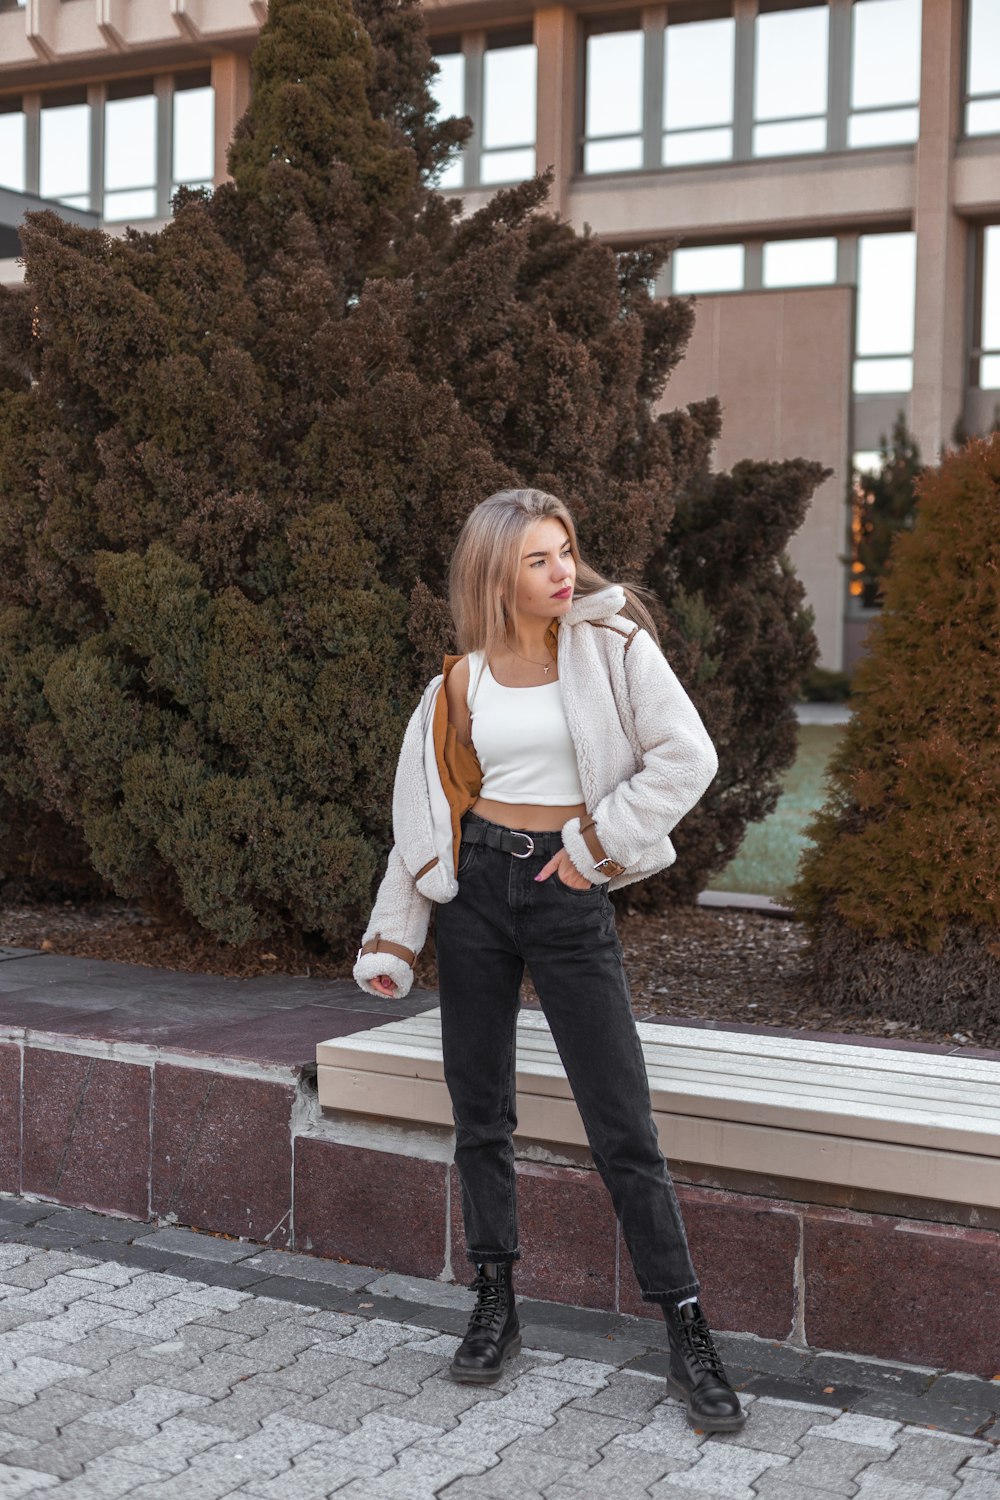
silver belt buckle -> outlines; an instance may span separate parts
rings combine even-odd
[[[527,840],[529,848],[523,853],[518,853],[515,851],[511,851],[513,857],[522,858],[529,857],[534,851],[534,842],[532,837],[528,834],[518,831],[513,831],[516,836],[524,838]]]

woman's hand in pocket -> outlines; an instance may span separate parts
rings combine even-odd
[[[589,890],[595,883],[588,880],[577,871],[565,849],[560,849],[544,866],[536,877],[536,881],[544,880],[554,874],[566,885],[577,890]]]

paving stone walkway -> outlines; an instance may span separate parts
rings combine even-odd
[[[653,1320],[621,1318],[548,1303],[524,1302],[525,1347],[495,1388],[454,1384],[445,1372],[472,1303],[467,1289],[304,1256],[263,1250],[256,1245],[0,1196],[0,1500],[58,1490],[63,1500],[218,1500],[235,1494],[261,1500],[468,1500],[835,1500],[1000,1500],[1000,1381],[798,1349],[747,1336],[719,1334],[718,1342],[748,1414],[742,1433],[705,1435],[689,1427],[682,1407],[664,1392],[666,1330]]]

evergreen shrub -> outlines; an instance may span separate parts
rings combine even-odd
[[[469,121],[435,121],[428,83],[433,67],[418,5],[407,0],[272,0],[253,60],[253,95],[229,152],[233,180],[211,194],[182,191],[166,228],[112,238],[39,211],[23,227],[26,287],[0,294],[0,870],[9,891],[94,881],[238,944],[289,929],[346,951],[362,927],[389,846],[392,774],[406,717],[450,640],[444,601],[447,563],[460,525],[474,504],[501,486],[536,484],[564,496],[578,518],[585,552],[610,575],[656,586],[666,643],[687,641],[680,664],[717,740],[734,746],[717,797],[718,833],[706,813],[685,879],[699,887],[726,857],[743,822],[758,815],[788,751],[787,698],[810,653],[794,581],[777,557],[802,513],[817,471],[808,465],[750,467],[729,478],[704,477],[720,414],[715,400],[657,417],[654,411],[693,327],[692,303],[651,297],[664,249],[619,252],[545,213],[546,177],[500,192],[466,220],[432,183]],[[689,537],[675,560],[670,532],[679,499]],[[752,670],[762,698],[755,718],[736,675]],[[705,562],[720,543],[732,599]],[[725,654],[743,628],[746,652]]]
[[[829,799],[807,831],[810,837],[790,896],[798,915],[808,923],[815,974],[828,1005],[996,1038],[1000,1030],[1000,591],[1000,434],[949,454],[919,479],[916,521],[912,531],[898,533],[890,555],[881,614],[871,625],[868,653],[856,669],[852,716],[829,767]]]

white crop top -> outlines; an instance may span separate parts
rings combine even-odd
[[[472,739],[483,775],[480,796],[500,802],[568,806],[584,803],[575,750],[567,726],[559,680],[527,688],[507,688],[496,682],[481,652],[470,652],[467,703],[470,709]]]

